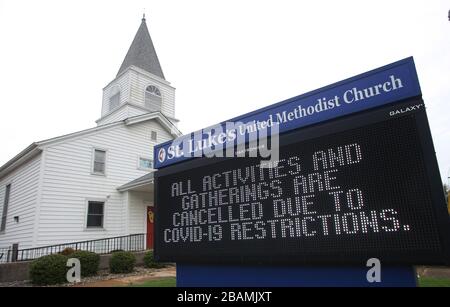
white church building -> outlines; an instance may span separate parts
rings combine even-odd
[[[32,143],[0,168],[0,249],[15,245],[22,249],[135,234],[145,234],[145,246],[151,249],[153,241],[153,146],[180,136],[175,117],[175,90],[165,78],[162,70],[144,17],[116,77],[103,89],[102,114],[93,128]]]

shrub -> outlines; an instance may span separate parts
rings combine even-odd
[[[120,251],[112,254],[109,265],[110,267],[110,272],[113,273],[129,273],[133,271],[136,260],[135,255],[130,252]]]
[[[163,263],[159,263],[154,260],[154,258],[153,251],[150,251],[146,253],[143,259],[145,267],[150,268],[161,268],[165,266]]]
[[[61,255],[68,256],[74,253],[76,251],[72,248],[68,247],[66,248],[60,252]]]
[[[124,250],[120,249],[114,249],[116,250],[112,250],[108,252],[111,253],[111,254],[117,252],[121,252]]]
[[[66,256],[59,254],[44,256],[33,261],[30,266],[30,278],[33,284],[40,285],[52,285],[60,283],[64,283],[66,280],[66,273],[68,269],[66,266],[67,260],[68,259]]]
[[[76,258],[80,260],[81,270],[81,276],[85,277],[88,276],[96,275],[98,271],[100,261],[100,257],[97,253],[79,250],[72,253],[69,257],[70,258]]]

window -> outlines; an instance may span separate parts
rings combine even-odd
[[[119,86],[116,85],[112,87],[109,92],[109,111],[111,111],[117,108],[120,104],[120,90]]]
[[[161,111],[162,96],[160,90],[155,86],[151,85],[146,88],[145,95],[145,107],[153,111]]]
[[[98,149],[95,149],[94,152],[93,171],[94,174],[99,174],[104,175],[105,173],[105,167],[106,155],[106,151]]]
[[[103,228],[104,212],[104,202],[96,201],[88,201],[87,223],[87,228]]]
[[[11,184],[8,184],[6,187],[5,192],[3,208],[2,213],[1,223],[0,230],[1,232],[5,231],[6,226],[7,216],[8,209],[10,196]]]
[[[120,104],[120,92],[116,92],[118,93],[112,95],[109,99],[109,111],[111,111],[117,108]]]
[[[153,161],[151,159],[145,158],[140,157],[139,160],[139,168],[141,169],[150,170],[148,169],[153,169]]]
[[[151,140],[153,141],[157,141],[157,132],[155,131],[151,131]]]

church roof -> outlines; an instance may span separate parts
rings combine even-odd
[[[124,60],[119,70],[117,75],[121,74],[124,71],[129,67],[133,65],[145,70],[165,80],[165,78],[160,64],[157,55],[151,38],[147,27],[145,17],[144,17],[140,26],[126,55]]]
[[[2,166],[0,166],[0,179],[18,167],[19,167],[37,155],[42,152],[42,146],[48,145],[55,142],[65,141],[77,137],[93,133],[114,127],[122,125],[128,126],[140,123],[148,120],[157,119],[162,125],[165,128],[171,133],[173,137],[178,137],[182,135],[178,129],[165,115],[160,112],[152,112],[148,113],[126,118],[126,119],[106,124],[72,133],[36,142],[33,143],[7,162]]]
[[[153,183],[154,177],[154,172],[151,172],[143,176],[133,180],[117,188],[118,191],[123,192],[131,189],[137,187],[141,186],[146,184]]]

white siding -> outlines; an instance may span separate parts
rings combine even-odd
[[[19,243],[19,249],[32,247],[34,224],[34,218],[38,195],[39,179],[41,160],[41,153],[17,169],[0,180],[0,216],[2,215],[5,193],[6,184],[11,184],[10,198],[7,215],[7,222],[5,232],[0,234],[0,247],[7,247],[15,243]],[[14,221],[14,215],[19,217],[19,223]]]
[[[117,85],[120,89],[120,103],[121,105],[130,100],[130,85],[129,81],[130,81],[129,73],[125,73],[120,76],[104,88],[103,91],[102,107],[101,114],[102,117],[110,113],[109,106],[109,99],[111,95],[113,88]]]
[[[127,106],[110,111],[109,108],[109,98],[114,87],[119,86],[121,91],[120,102],[121,106],[127,102],[133,104],[143,107],[145,107],[145,90],[149,85],[153,85],[159,88],[162,98],[161,112],[170,118],[175,118],[175,88],[171,87],[169,82],[163,80],[143,70],[136,67],[130,67],[126,72],[121,75],[104,88],[103,93],[103,101],[102,106],[101,119],[97,125],[101,125],[124,119],[128,117],[134,116],[150,112],[150,110],[143,110]]]
[[[128,117],[128,106],[123,106],[118,110],[117,110],[108,116],[107,116],[103,118],[99,121],[96,123],[99,125],[101,125],[114,122],[117,121],[122,120]]]
[[[137,69],[129,70],[130,76],[130,101],[139,105],[144,106],[145,96],[145,89],[150,85],[154,85],[159,88],[162,95],[162,101],[161,112],[166,115],[173,118],[175,117],[175,89],[169,85],[163,82],[158,78],[154,77],[150,74],[143,71]]]
[[[131,234],[136,233],[146,233],[147,229],[147,206],[151,200],[153,203],[153,194],[144,192],[138,192],[130,191],[128,200],[129,206],[129,231]]]
[[[119,193],[116,188],[128,182],[146,174],[146,172],[138,169],[137,161],[139,156],[152,156],[154,143],[150,138],[151,130],[158,131],[158,142],[169,140],[170,136],[156,121],[152,120],[129,126],[121,125],[108,128],[91,134],[49,145],[45,148],[46,152],[42,186],[42,199],[39,212],[39,226],[36,245],[45,245],[123,235],[127,235],[127,219],[128,211],[126,193]],[[86,204],[88,199],[106,199],[105,209],[104,230],[94,230],[86,229]],[[106,166],[106,176],[91,175],[91,165],[93,148],[99,148],[107,150]]]
[[[149,113],[139,108],[134,107],[129,105],[124,105],[126,106],[123,106],[118,110],[107,116],[102,118],[97,123],[99,126],[102,125],[126,119],[126,118],[144,114]]]
[[[139,108],[138,108],[131,106],[128,109],[128,116],[130,117],[137,116],[142,114],[149,113],[145,111]]]

